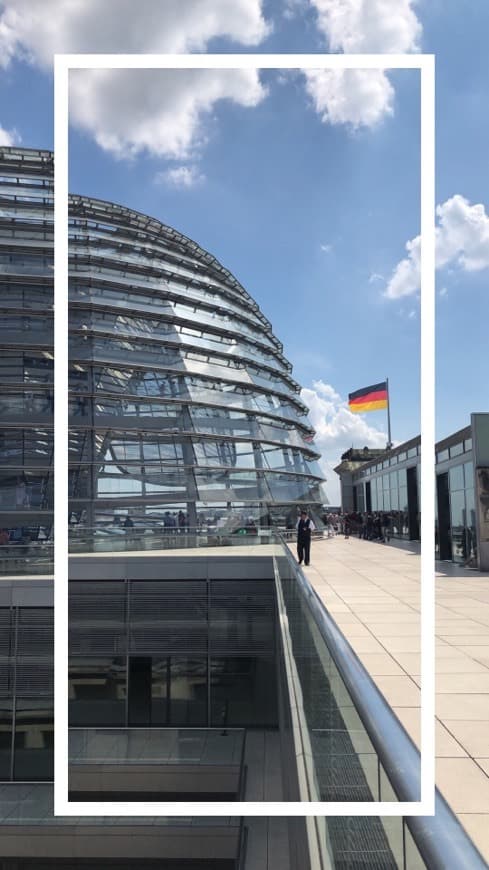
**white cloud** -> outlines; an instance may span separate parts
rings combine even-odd
[[[333,245],[328,243],[324,243],[320,245],[320,249],[325,253],[331,253],[333,249]]]
[[[263,15],[261,0],[186,0],[183,4],[177,0],[103,0],[71,0],[4,0],[0,17],[0,65],[7,66],[13,57],[19,57],[42,68],[51,69],[54,52],[83,52],[174,53],[205,50],[212,39],[226,38],[247,46],[259,44],[271,30]],[[73,73],[71,77],[70,108],[72,121],[92,136],[101,147],[119,156],[132,156],[146,150],[151,154],[179,159],[185,158],[205,140],[204,123],[218,100],[228,99],[247,107],[255,106],[266,95],[255,70],[150,71],[133,72],[92,70]]]
[[[438,269],[451,265],[468,272],[489,268],[489,218],[482,203],[473,205],[463,196],[457,194],[436,207],[438,222],[436,229],[436,265]],[[388,283],[385,294],[389,298],[399,298],[415,294],[420,288],[420,262],[421,244],[420,235],[406,243],[407,256],[397,264]]]
[[[350,125],[354,129],[364,126],[374,128],[384,117],[393,113],[393,105],[394,91],[388,79],[381,70],[363,70],[357,69],[343,70],[324,69],[305,71],[306,91],[312,99],[315,110],[325,123]]]
[[[471,205],[467,199],[458,194],[437,207],[436,212],[439,219],[439,225],[437,229],[437,267],[441,267],[453,263],[467,271],[478,271],[489,267],[489,217],[486,212],[483,204]]]
[[[399,262],[395,268],[386,288],[384,295],[389,298],[400,298],[414,294],[419,290],[420,284],[420,235],[405,244],[408,256]]]
[[[71,116],[79,127],[91,134],[102,148],[120,157],[131,157],[145,151],[157,156],[180,160],[189,158],[203,145],[207,137],[205,125],[219,100],[231,100],[245,107],[254,107],[265,97],[265,90],[260,82],[257,70],[249,69],[222,70],[205,69],[201,70],[107,70],[74,71],[70,83]]]
[[[197,166],[193,165],[180,165],[158,173],[155,178],[156,183],[162,183],[179,188],[190,188],[202,183],[205,179],[205,175],[200,172]]]
[[[418,50],[421,33],[421,25],[413,10],[413,0],[309,0],[317,14],[317,25],[321,33],[326,37],[330,51],[350,53],[404,53]],[[380,70],[326,70],[305,72],[307,90],[324,122],[350,125],[355,129],[361,127],[374,127],[384,118],[393,113],[394,90],[386,74]]]
[[[9,130],[5,129],[0,124],[0,146],[10,146],[15,145],[20,143],[21,137],[15,129]]]
[[[404,53],[419,49],[419,42],[421,35],[421,26],[413,10],[413,0],[309,0],[317,12],[318,26],[327,38],[331,52],[343,51],[349,53]]]
[[[54,52],[102,52],[167,53],[205,50],[211,39],[224,37],[246,46],[259,44],[270,31],[270,26],[264,19],[261,0],[184,0],[137,0],[84,0],[3,0],[0,21],[0,56],[5,66],[13,56],[20,54],[45,67],[51,67]]]
[[[442,287],[439,291],[439,295],[440,297],[444,297],[447,295],[448,291],[446,287]]]
[[[384,448],[388,439],[386,433],[369,425],[361,415],[351,413],[346,402],[331,385],[319,380],[313,382],[312,388],[304,388],[301,393],[301,397],[309,409],[309,419],[316,430],[315,445],[322,454],[320,465],[327,479],[326,489],[331,504],[339,504],[339,478],[332,469],[339,463],[341,454],[353,446],[359,448],[366,446]]]

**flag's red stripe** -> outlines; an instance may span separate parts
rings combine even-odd
[[[372,392],[356,398],[348,400],[350,405],[355,404],[362,404],[368,402],[378,401],[383,400],[387,400],[388,397],[386,389],[382,391]]]

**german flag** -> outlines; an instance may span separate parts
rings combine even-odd
[[[356,391],[348,395],[349,410],[355,413],[360,413],[388,408],[388,397],[387,382],[383,382]]]

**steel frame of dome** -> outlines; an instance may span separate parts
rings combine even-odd
[[[119,522],[129,514],[136,525],[173,525],[178,517],[186,528],[215,521],[232,527],[291,523],[302,504],[317,512],[325,499],[307,410],[281,344],[256,303],[230,272],[193,241],[157,220],[115,204],[76,195],[69,198],[69,383],[69,497],[71,522],[91,527]],[[3,147],[0,151],[0,204],[3,227],[0,237],[0,280],[2,284],[2,395],[0,403],[1,526],[38,527],[49,533],[52,522],[53,304],[53,156],[50,152]]]

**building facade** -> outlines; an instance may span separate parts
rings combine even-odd
[[[0,340],[2,347],[0,359],[0,527],[9,530],[10,542],[18,544],[27,539],[43,540],[51,535],[53,516],[53,225],[52,156],[49,152],[8,149],[0,149],[0,206],[2,219],[0,233],[0,277],[1,291]]]
[[[135,526],[248,528],[293,522],[300,504],[319,511],[325,499],[311,424],[282,346],[259,307],[229,271],[194,242],[156,220],[114,204],[71,195],[69,206],[70,397],[69,490],[71,524],[92,527],[122,524],[128,516]],[[52,526],[53,298],[53,160],[51,152],[4,148],[0,152],[0,194],[3,222],[0,244],[2,371],[2,397],[0,401],[0,523],[12,536],[48,537]]]
[[[489,523],[486,517],[489,506],[489,413],[471,414],[471,424],[435,444],[436,457],[435,542],[437,559],[486,570],[489,566],[487,554]],[[365,514],[380,513],[389,515],[391,536],[407,540],[420,540],[421,500],[420,474],[421,466],[421,440],[419,436],[390,450],[381,451],[373,458],[370,451],[350,450],[343,454],[341,464],[335,469],[341,480],[343,511]]]

